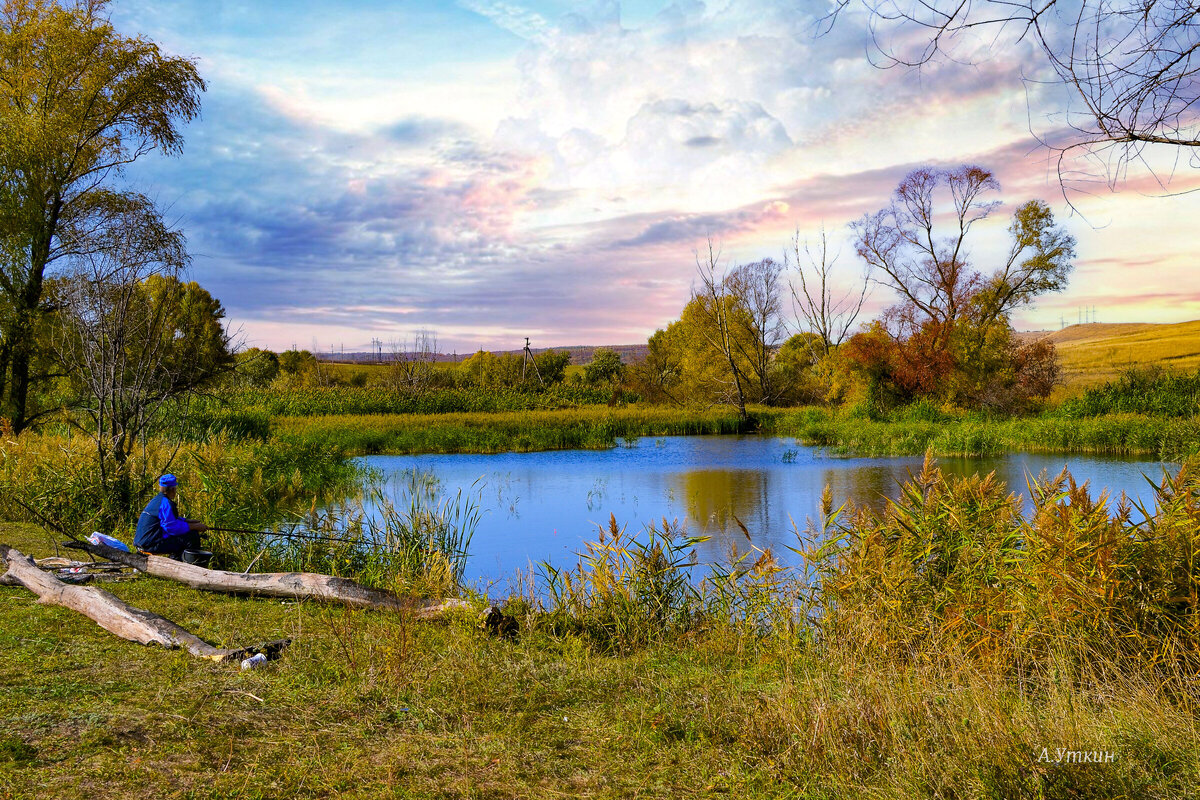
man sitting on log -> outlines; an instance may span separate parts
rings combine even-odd
[[[134,542],[136,547],[144,552],[167,556],[178,559],[185,549],[200,549],[200,534],[208,530],[208,526],[201,522],[180,518],[175,500],[177,493],[177,478],[172,474],[165,474],[159,480],[161,492],[152,498],[140,515]]]

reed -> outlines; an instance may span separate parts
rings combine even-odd
[[[722,409],[696,412],[670,408],[637,406],[613,409],[602,407],[565,410],[468,414],[341,416],[281,418],[275,422],[278,437],[335,447],[352,455],[424,453],[483,453],[569,449],[601,449],[615,446],[618,440],[649,436],[725,434],[745,432],[753,425],[770,424],[776,413],[763,409],[751,425],[739,420],[735,412]]]
[[[1088,388],[1082,395],[1065,400],[1056,411],[1057,415],[1073,419],[1110,414],[1142,414],[1163,417],[1191,417],[1200,412],[1200,370],[1188,373],[1169,371],[1160,366],[1128,368],[1114,380],[1099,386]]]
[[[662,530],[651,524],[638,539],[629,535],[627,529],[619,526],[613,514],[606,529],[600,526],[598,540],[585,543],[577,568],[560,570],[545,562],[540,565],[551,614],[541,623],[557,630],[569,629],[585,633],[602,650],[623,652],[690,631],[700,617],[700,593],[691,581],[690,567],[696,563],[694,547],[708,537],[689,537],[678,524],[662,519]]]
[[[71,532],[86,534],[95,529],[129,540],[143,503],[156,491],[160,471],[172,471],[180,477],[181,513],[219,525],[252,527],[278,519],[281,514],[308,508],[315,498],[321,503],[354,490],[360,479],[359,470],[336,451],[318,444],[289,440],[235,442],[222,435],[207,442],[174,444],[158,439],[149,440],[130,457],[129,472],[140,494],[130,507],[108,508],[109,498],[99,480],[94,445],[86,436],[26,433],[0,442],[0,519],[43,521],[29,512],[31,507]],[[116,521],[100,527],[104,519]]]
[[[1170,461],[1180,460],[1200,452],[1200,418],[1171,418],[1129,414],[1115,414],[1077,419],[1054,416],[992,419],[970,415],[947,416],[938,422],[918,419],[874,420],[823,409],[784,412],[772,423],[777,434],[794,436],[805,444],[848,454],[882,456],[917,455],[928,452],[938,456],[992,456],[1014,451],[1139,455]]]
[[[822,523],[809,531],[802,552],[819,591],[809,595],[820,638],[834,648],[856,648],[864,658],[898,661],[941,661],[965,658],[1008,670],[1079,670],[1100,664],[1136,671],[1163,667],[1170,676],[1200,666],[1200,473],[1195,462],[1186,463],[1175,476],[1164,474],[1153,507],[1135,509],[1123,498],[1111,514],[1105,494],[1095,497],[1066,472],[1045,481],[1030,478],[1026,488],[1034,509],[1025,515],[1018,497],[992,475],[947,479],[929,457],[921,473],[903,487],[901,498],[882,510],[824,507]]]
[[[452,596],[459,593],[471,541],[481,517],[479,491],[459,491],[443,497],[439,481],[433,474],[413,469],[387,483],[369,482],[361,492],[318,506],[315,500],[306,512],[260,533],[213,531],[208,541],[221,567],[240,571],[252,567],[260,571],[313,571],[350,578],[364,584],[422,596]]]

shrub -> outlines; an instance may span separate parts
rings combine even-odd
[[[1094,498],[1065,471],[1055,479],[1028,482],[1034,510],[1023,514],[1020,501],[993,475],[947,479],[928,457],[921,474],[903,487],[901,497],[882,512],[848,507],[833,511],[827,493],[821,526],[804,552],[820,590],[812,595],[813,614],[827,643],[856,649],[873,659],[936,660],[966,656],[1012,669],[1059,663],[1064,656],[1076,667],[1102,656],[1138,665],[1180,665],[1193,670],[1200,661],[1200,475],[1196,464],[1186,464],[1175,477],[1165,476],[1156,493],[1156,509],[1137,509],[1146,519],[1137,522],[1125,501],[1110,515],[1105,494]]]
[[[559,570],[544,561],[540,566],[549,598],[551,625],[579,630],[604,650],[625,651],[690,629],[700,617],[700,594],[690,579],[690,568],[695,562],[694,546],[706,538],[688,537],[678,525],[663,519],[661,532],[651,524],[640,539],[628,536],[626,529],[618,526],[615,516],[611,514],[608,529],[600,528],[598,541],[585,543],[585,550],[577,567],[570,570]]]
[[[1059,406],[1057,414],[1071,419],[1119,413],[1132,413],[1171,417],[1192,417],[1200,410],[1200,370],[1189,374],[1172,373],[1156,366],[1147,368],[1133,368],[1126,371],[1116,380],[1087,390],[1079,397],[1068,399]]]

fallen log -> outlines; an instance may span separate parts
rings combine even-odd
[[[124,551],[86,541],[63,542],[64,547],[84,550],[92,554],[130,567],[149,575],[179,582],[204,591],[335,602],[355,607],[407,613],[418,619],[432,619],[453,610],[471,608],[470,603],[457,599],[438,600],[406,598],[389,591],[365,587],[348,579],[323,574],[298,572],[274,573],[241,573],[210,569],[160,556]]]
[[[181,648],[196,657],[220,663],[239,661],[249,655],[261,653],[272,659],[291,642],[288,638],[250,647],[231,649],[218,648],[208,643],[171,621],[148,611],[130,606],[109,593],[97,588],[69,585],[38,568],[32,558],[9,546],[0,544],[0,557],[8,569],[3,575],[6,583],[21,585],[38,596],[40,602],[58,605],[74,610],[93,620],[102,628],[124,639],[146,645],[160,645],[169,649]]]

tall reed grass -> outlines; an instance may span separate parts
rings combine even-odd
[[[690,569],[696,562],[694,546],[708,537],[689,537],[678,524],[663,519],[661,532],[655,525],[648,526],[641,537],[634,538],[610,515],[608,528],[600,527],[597,541],[585,543],[578,566],[572,569],[560,570],[544,561],[540,566],[551,610],[550,625],[584,632],[603,649],[623,651],[687,632],[698,620],[700,594],[691,579]]]
[[[1167,417],[1192,417],[1200,412],[1200,371],[1185,373],[1168,371],[1160,366],[1127,369],[1115,380],[1086,390],[1082,395],[1065,400],[1056,411],[1057,415],[1073,419],[1111,414],[1140,414]]]
[[[315,501],[304,515],[260,533],[213,532],[208,540],[220,566],[229,569],[267,571],[314,571],[353,579],[362,583],[422,596],[446,596],[460,592],[471,541],[481,517],[479,492],[473,489],[443,496],[438,479],[430,473],[412,469],[388,483],[372,483],[356,495],[320,506]]]
[[[946,477],[928,456],[922,472],[903,486],[900,497],[883,509],[833,507],[827,489],[820,518],[796,534],[800,566],[781,568],[769,551],[752,551],[698,576],[688,553],[697,541],[672,524],[633,538],[612,519],[597,541],[587,544],[577,567],[565,571],[543,565],[551,614],[569,619],[607,646],[624,648],[705,625],[735,624],[763,636],[779,636],[855,652],[864,660],[931,663],[960,659],[1020,671],[1104,663],[1132,665],[1137,668],[1200,669],[1200,466],[1193,461],[1157,484],[1154,506],[1137,509],[1122,498],[1110,512],[1108,497],[1077,484],[1066,471],[1051,480],[1030,477],[1025,488],[1033,503],[1027,514],[1020,498],[992,474],[964,478]]]
[[[130,541],[142,504],[158,491],[157,480],[161,471],[172,471],[179,477],[181,511],[190,517],[225,526],[257,526],[309,506],[314,497],[324,501],[354,490],[360,479],[360,471],[337,451],[316,443],[283,440],[236,442],[221,434],[207,442],[174,444],[153,438],[132,454],[129,470],[141,492],[137,502],[126,508],[106,508],[109,499],[99,481],[94,444],[86,436],[25,433],[0,442],[0,519],[43,523],[47,518],[66,530],[83,536],[102,525],[101,520],[116,520],[98,529]]]
[[[847,454],[879,456],[919,455],[928,451],[939,456],[992,456],[1014,451],[1084,453],[1124,456],[1141,455],[1174,462],[1200,452],[1200,418],[1151,417],[1137,414],[1116,414],[1075,419],[1056,416],[993,419],[971,416],[948,416],[936,422],[910,418],[876,421],[820,408],[782,413],[774,419],[773,430],[780,435],[792,435],[805,444]]]
[[[354,455],[422,453],[482,453],[571,449],[601,449],[615,446],[618,440],[645,436],[726,434],[746,432],[750,427],[731,410],[717,409],[699,413],[670,408],[637,406],[614,409],[603,407],[566,410],[468,414],[294,417],[277,419],[277,436],[297,441],[324,444]],[[770,424],[775,412],[762,410],[756,424]]]

